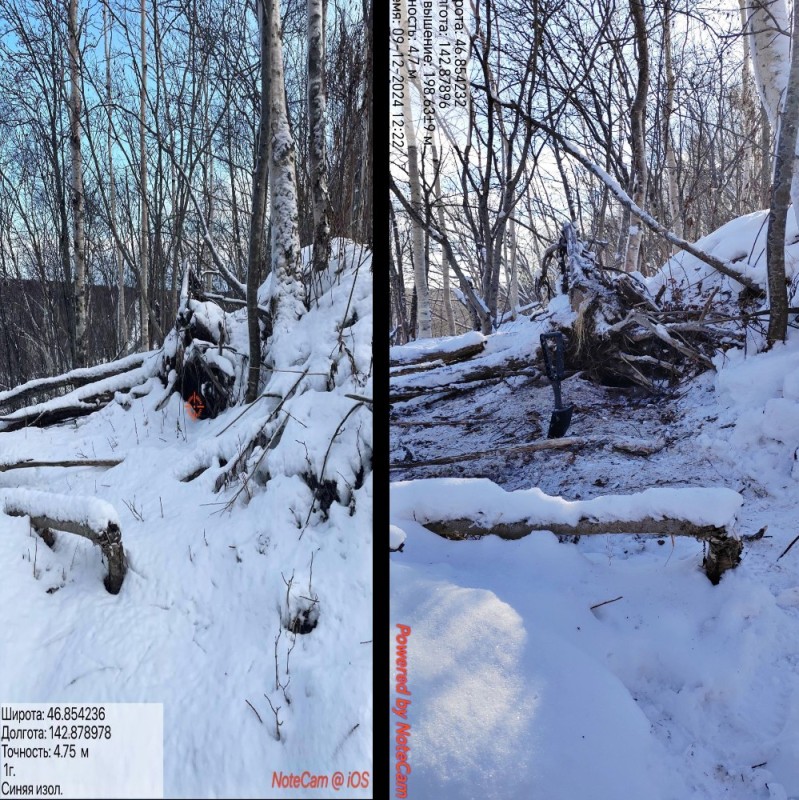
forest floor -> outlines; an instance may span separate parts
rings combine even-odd
[[[32,530],[28,518],[0,515],[0,700],[4,703],[163,703],[163,793],[162,797],[320,797],[319,788],[286,788],[273,780],[276,774],[332,777],[372,771],[372,478],[370,466],[371,414],[344,394],[356,391],[371,396],[371,275],[366,261],[345,274],[299,322],[293,338],[299,349],[309,339],[308,363],[329,365],[338,343],[329,332],[357,310],[359,323],[343,329],[351,350],[343,356],[335,381],[285,401],[292,417],[279,444],[262,454],[267,476],[250,467],[248,491],[239,479],[217,494],[213,485],[223,471],[222,453],[231,461],[267,418],[269,397],[247,408],[232,406],[213,419],[197,419],[177,392],[167,398],[159,377],[149,378],[144,397],[121,396],[92,415],[48,427],[0,432],[0,511],[5,494],[31,488],[68,496],[76,507],[97,497],[117,509],[129,571],[117,596],[105,591],[100,549],[83,537],[56,531],[53,550]],[[361,487],[352,486],[348,503],[332,502],[328,516],[312,510],[315,494],[301,477],[302,469],[352,482],[360,453],[364,457]],[[113,467],[46,467],[4,470],[5,465],[26,460],[120,459]],[[316,624],[309,630],[292,630],[290,614],[303,603]],[[371,797],[371,788],[342,785],[336,797]],[[115,769],[115,787],[127,791]]]
[[[502,453],[502,449],[544,439],[553,403],[552,390],[540,376],[516,376],[453,395],[429,395],[393,405],[391,433],[392,481],[436,478],[485,478],[509,491],[534,487],[568,500],[637,492],[654,487],[727,487],[743,497],[736,530],[747,536],[768,525],[765,538],[746,543],[741,564],[713,587],[702,571],[703,544],[690,538],[617,534],[581,537],[575,544],[541,531],[511,542],[491,535],[478,540],[449,541],[409,519],[391,518],[407,537],[402,551],[391,553],[393,649],[398,624],[408,625],[408,671],[411,773],[408,797],[615,799],[623,795],[648,800],[799,798],[799,546],[776,560],[797,534],[799,411],[799,340],[763,355],[731,353],[708,372],[654,399],[633,390],[594,386],[575,374],[563,382],[563,400],[576,406],[568,437],[590,437],[591,443],[579,449]],[[494,336],[527,340],[533,353],[539,328],[524,319]],[[401,467],[402,463],[483,451],[489,454],[447,465]],[[612,445],[631,441],[657,443],[658,451],[645,457],[618,451]],[[444,368],[452,381],[462,364]]]

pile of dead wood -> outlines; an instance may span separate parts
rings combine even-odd
[[[729,308],[722,314],[710,313],[715,293],[711,292],[703,306],[688,305],[680,307],[661,304],[661,294],[653,298],[638,276],[602,267],[595,254],[579,239],[573,226],[567,223],[563,228],[559,243],[548,250],[543,265],[542,284],[552,280],[552,264],[557,264],[557,285],[555,292],[567,295],[571,309],[577,315],[571,325],[561,327],[567,338],[567,362],[571,369],[581,370],[586,378],[604,385],[615,386],[639,385],[651,391],[674,385],[713,366],[712,358],[718,351],[741,346],[745,339],[745,328],[740,321],[751,309],[747,307],[757,299],[744,291],[736,300],[737,307],[731,317]]]

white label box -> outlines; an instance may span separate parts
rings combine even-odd
[[[72,799],[163,798],[163,703],[8,703],[0,705],[0,798],[54,798]]]

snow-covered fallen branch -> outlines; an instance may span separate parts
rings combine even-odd
[[[76,459],[56,461],[39,461],[32,459],[26,459],[21,461],[7,462],[0,461],[0,472],[3,472],[16,469],[48,467],[78,467],[82,466],[101,467],[111,467],[116,466],[122,463],[122,459],[83,459]]]
[[[148,357],[154,351],[134,354],[118,360],[85,368],[79,368],[58,376],[34,379],[7,391],[0,392],[0,410],[28,400],[32,397],[67,387],[78,388],[102,379],[115,376],[142,366]]]
[[[434,361],[439,361],[445,363],[452,363],[468,359],[475,355],[482,353],[485,347],[486,337],[474,330],[463,335],[415,341],[405,345],[390,347],[390,360],[392,365],[416,365]]]
[[[68,532],[85,537],[100,547],[107,561],[108,573],[104,582],[109,593],[118,594],[125,576],[126,566],[118,515],[110,504],[95,498],[56,494],[25,489],[4,490],[2,495],[4,513],[10,516],[28,516],[32,525],[47,543],[53,542],[51,529]]]
[[[538,488],[508,492],[487,479],[428,479],[396,483],[391,486],[391,518],[401,526],[402,519],[413,520],[439,535],[454,539],[477,538],[491,534],[510,539],[520,538],[536,531],[550,531],[559,535],[625,534],[651,534],[692,537],[708,542],[708,553],[704,562],[706,574],[716,584],[725,570],[735,567],[738,562],[744,545],[734,529],[737,513],[742,503],[741,494],[725,488],[653,488],[631,495],[608,495],[589,500],[569,501],[546,494]]]
[[[660,223],[637,205],[633,201],[616,180],[596,164],[575,145],[554,128],[540,120],[531,117],[516,103],[497,100],[496,102],[513,109],[532,126],[541,130],[557,141],[566,152],[578,161],[607,187],[618,201],[655,233],[673,245],[689,253],[721,273],[731,278],[746,287],[757,297],[765,297],[765,291],[758,283],[740,272],[730,262],[726,262],[686,241]]]
[[[129,391],[149,380],[152,374],[152,365],[145,363],[143,366],[96,380],[80,387],[60,397],[17,410],[11,414],[0,417],[0,431],[11,431],[28,426],[45,426],[92,413],[102,408],[114,399],[115,393]]]

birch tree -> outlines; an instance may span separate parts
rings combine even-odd
[[[646,206],[648,179],[648,169],[646,153],[645,126],[646,110],[649,76],[649,59],[645,12],[643,0],[630,0],[630,8],[635,30],[636,56],[638,71],[636,92],[631,110],[631,137],[632,157],[631,196],[635,204],[642,209]],[[639,257],[643,231],[641,225],[636,221],[631,223],[624,264],[625,271],[630,272],[637,270],[639,266]]]
[[[326,136],[327,108],[325,70],[326,41],[325,28],[327,0],[307,0],[308,80],[307,97],[309,136],[309,166],[312,200],[314,230],[313,241],[313,268],[316,272],[326,270],[330,257],[330,203],[328,191]]]
[[[400,37],[399,49],[400,55],[400,75],[402,79],[403,91],[402,101],[403,105],[404,130],[408,160],[408,176],[410,188],[410,203],[419,216],[423,216],[423,203],[420,178],[418,145],[410,95],[411,87],[411,79],[409,65],[409,47],[406,34]],[[417,317],[418,329],[416,333],[418,338],[430,338],[432,334],[432,315],[426,270],[424,230],[418,222],[411,220],[412,241],[412,255],[417,304]],[[407,31],[408,12],[406,0],[400,0],[400,13],[403,27]]]
[[[770,308],[769,324],[767,336],[770,344],[776,341],[784,341],[787,336],[788,310],[788,298],[785,269],[785,237],[787,213],[793,189],[792,182],[795,177],[795,161],[799,120],[799,44],[799,9],[795,8],[793,16],[793,49],[787,83],[784,107],[780,118],[767,238],[767,265]]]
[[[258,0],[257,11],[259,29],[260,89],[260,116],[252,191],[252,206],[250,220],[250,230],[247,265],[247,301],[249,348],[249,360],[246,402],[255,401],[258,391],[261,361],[260,338],[260,328],[258,320],[257,288],[260,280],[260,267],[263,251],[264,225],[269,165],[269,146],[270,136],[269,117],[270,95],[269,42],[271,0]]]
[[[273,286],[271,300],[274,333],[288,333],[304,312],[304,288],[301,278],[301,254],[298,225],[298,209],[294,143],[288,121],[284,76],[280,2],[274,0],[271,9],[269,50],[270,58],[270,127],[271,131],[270,188],[271,260]],[[272,348],[273,362],[279,354]]]
[[[86,266],[84,230],[85,214],[82,155],[81,151],[82,107],[81,63],[79,41],[79,25],[77,15],[77,0],[70,0],[68,18],[69,56],[70,66],[70,99],[69,103],[71,164],[72,170],[71,195],[71,203],[73,215],[73,248],[75,284],[76,365],[83,367],[87,364],[86,283]]]

